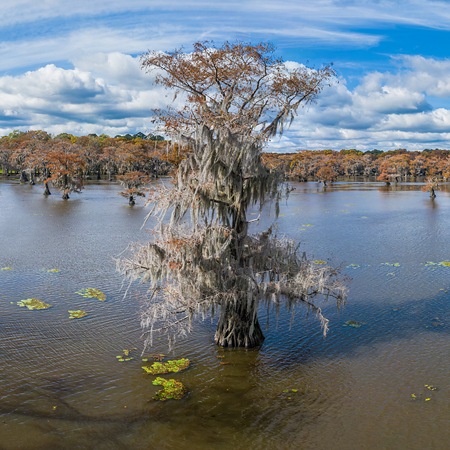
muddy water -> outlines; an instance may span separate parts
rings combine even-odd
[[[415,184],[385,190],[379,184],[339,183],[325,191],[315,183],[297,184],[279,218],[277,232],[302,241],[302,248],[314,258],[341,265],[345,274],[351,278],[348,304],[338,312],[331,302],[322,308],[331,322],[329,336],[323,340],[318,322],[300,308],[296,313],[294,326],[290,314],[282,310],[277,318],[272,315],[264,346],[258,351],[224,351],[211,344],[215,324],[199,323],[194,333],[177,345],[171,356],[191,358],[190,370],[175,376],[190,389],[185,400],[162,403],[151,400],[157,389],[140,367],[142,344],[139,316],[141,301],[138,290],[132,289],[124,299],[124,287],[114,268],[114,259],[133,241],[142,241],[150,237],[141,227],[147,210],[140,205],[130,209],[114,185],[91,185],[80,195],[63,202],[56,194],[45,199],[41,189],[2,181],[0,185],[0,267],[13,269],[0,271],[0,449],[6,449],[304,449],[447,449],[450,441],[449,420],[450,337],[449,333],[450,267],[432,264],[450,260],[450,193],[441,190],[433,203]],[[30,311],[18,307],[15,302],[34,296],[54,305],[46,311]],[[82,297],[75,292],[87,287],[99,288],[107,294],[106,302]],[[125,349],[134,349],[135,360],[121,363],[115,358]],[[67,310],[85,309],[89,315],[81,320],[69,320]],[[156,340],[154,352],[167,352],[165,342]],[[272,219],[267,214],[255,229],[262,228]],[[344,326],[347,321],[358,321],[359,328]],[[261,311],[262,322],[266,324],[267,311]]]

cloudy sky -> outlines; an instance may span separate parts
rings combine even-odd
[[[284,60],[305,63],[316,68],[332,62],[337,74],[336,82],[324,91],[316,104],[303,109],[287,133],[271,143],[270,149],[276,151],[295,151],[299,149],[354,148],[362,150],[404,148],[411,150],[430,148],[450,148],[450,2],[446,0],[226,0],[72,0],[0,0],[0,136],[17,129],[22,131],[41,129],[53,134],[65,132],[81,135],[92,133],[112,135],[156,131],[151,120],[152,109],[165,106],[173,97],[154,85],[151,77],[140,69],[139,56],[147,50],[171,50],[182,47],[190,51],[192,43],[201,40],[212,40],[219,46],[224,40],[252,42],[271,41]]]

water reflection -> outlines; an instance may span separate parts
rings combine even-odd
[[[0,430],[1,448],[160,449],[186,448],[213,449],[314,449],[446,448],[449,437],[448,384],[450,340],[448,331],[449,315],[450,267],[426,263],[450,260],[450,206],[448,185],[442,189],[433,203],[415,182],[385,189],[378,183],[336,183],[324,190],[315,183],[297,183],[287,204],[282,205],[277,231],[302,242],[302,249],[315,258],[341,265],[351,280],[348,304],[338,311],[332,303],[324,305],[324,313],[331,321],[330,335],[324,340],[315,317],[302,309],[297,310],[295,325],[290,327],[290,312],[282,310],[276,319],[273,315],[261,351],[223,350],[212,345],[214,323],[201,323],[187,340],[180,341],[173,356],[191,358],[192,367],[176,377],[190,388],[190,396],[179,402],[158,403],[151,400],[156,390],[140,367],[140,358],[121,364],[114,358],[124,350],[142,346],[138,315],[142,291],[132,290],[126,298],[112,260],[131,242],[149,238],[141,226],[147,211],[142,205],[130,208],[118,194],[118,186],[91,184],[81,195],[64,202],[56,194],[45,199],[40,188],[7,183],[0,183],[0,231],[2,238],[0,266],[14,269],[0,272],[0,348],[4,363],[0,368],[2,383],[0,412],[3,424]],[[54,305],[48,311],[26,311],[14,303],[34,295]],[[107,295],[106,303],[80,297],[74,292],[87,287],[101,288]],[[411,400],[411,393],[425,394],[425,383],[439,387],[428,402]],[[68,319],[68,309],[86,309],[89,317],[78,321]],[[253,230],[264,230],[274,219],[266,214]],[[157,341],[155,352],[167,352],[165,341]],[[349,319],[361,323],[360,329],[343,326]],[[261,309],[261,323],[265,323],[266,309]],[[59,268],[59,273],[46,272],[51,268]]]

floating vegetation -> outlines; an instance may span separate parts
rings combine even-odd
[[[444,322],[438,317],[434,317],[431,321],[431,326],[435,328],[442,327],[444,327]],[[429,328],[429,326],[426,326],[426,328]]]
[[[360,328],[363,324],[364,323],[352,320],[351,320],[344,322],[343,326],[355,328]]]
[[[446,267],[450,267],[450,261],[442,261],[437,263],[437,262],[428,261],[425,263],[425,267],[436,266]]]
[[[312,227],[315,225],[309,223],[307,224],[302,224],[302,227],[309,227],[307,228]]]
[[[70,310],[68,311],[69,315],[69,319],[80,319],[87,316],[88,315],[86,311],[82,310]]]
[[[359,268],[362,267],[358,264],[350,264],[346,266],[346,268],[353,269]]]
[[[412,400],[416,400],[415,401],[424,399],[422,400],[425,402],[427,402],[431,400],[431,397],[427,396],[431,394],[427,393],[426,394],[422,393],[416,394],[417,393],[412,393],[410,396]],[[439,389],[438,388],[432,385],[426,384],[423,386],[425,387],[427,391],[436,391]]]
[[[162,361],[165,357],[165,355],[163,354],[151,354],[144,358],[142,358],[142,362],[147,362],[151,359],[155,361]]]
[[[0,270],[5,271],[9,271],[13,270],[12,267],[4,267],[0,269]]]
[[[22,300],[18,302],[17,303],[18,306],[27,308],[30,310],[42,310],[50,308],[53,305],[51,305],[40,300],[35,298],[30,298],[28,299]]]
[[[166,362],[155,362],[150,366],[142,366],[142,369],[147,373],[153,375],[159,375],[169,373],[176,373],[184,370],[189,367],[190,363],[189,359],[183,358],[179,360],[170,360]]]
[[[381,265],[389,266],[394,267],[400,267],[400,263],[396,262],[395,263],[385,262],[386,263],[381,263]]]
[[[438,263],[429,261],[428,260],[425,264],[426,267],[430,266],[434,266],[438,265]]]
[[[106,299],[106,294],[101,291],[101,290],[94,288],[86,288],[76,292],[76,293],[86,298],[96,298],[101,301],[105,301]]]
[[[314,260],[313,263],[317,265],[323,265],[327,264],[327,261],[323,260]]]
[[[171,399],[177,400],[181,399],[187,394],[187,390],[184,385],[180,382],[174,379],[165,379],[161,377],[157,377],[151,384],[161,386],[164,388],[157,392],[154,398],[156,400],[165,401]]]
[[[56,268],[51,268],[53,269],[48,269],[47,272],[50,273],[59,273],[60,271],[60,270]]]
[[[134,349],[126,349],[122,350],[122,355],[117,355],[116,358],[119,362],[125,362],[130,361],[134,359],[134,357],[130,356],[132,351],[137,350],[137,348],[132,348]]]
[[[292,388],[294,389],[285,389],[281,392],[286,393],[298,393],[298,389]]]

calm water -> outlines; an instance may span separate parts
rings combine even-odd
[[[225,351],[212,344],[214,324],[202,322],[188,339],[180,341],[170,356],[191,358],[192,364],[188,371],[176,375],[191,391],[184,400],[161,403],[151,400],[157,390],[140,367],[142,341],[139,320],[140,298],[134,289],[123,299],[124,289],[113,262],[130,242],[149,238],[141,227],[147,210],[139,205],[130,209],[115,185],[91,185],[83,193],[63,202],[57,194],[44,198],[41,187],[2,182],[0,186],[0,267],[13,269],[0,271],[0,419],[0,449],[330,449],[447,449],[450,441],[449,375],[450,371],[450,338],[449,331],[450,267],[426,264],[450,260],[450,193],[442,190],[434,202],[414,184],[385,190],[379,184],[339,183],[325,191],[314,183],[297,184],[278,220],[278,232],[301,241],[303,249],[314,259],[329,260],[351,278],[348,302],[339,312],[331,302],[322,308],[331,322],[329,336],[324,340],[317,321],[300,308],[293,326],[289,327],[291,316],[282,310],[278,318],[272,316],[261,351]],[[17,307],[16,302],[33,296],[54,305],[47,311],[30,311]],[[87,287],[99,288],[107,294],[107,302],[83,298],[74,292]],[[84,309],[90,315],[83,320],[69,320],[67,310]],[[136,347],[134,361],[119,363],[115,356]],[[164,341],[156,341],[154,352],[168,352]],[[343,326],[349,320],[361,322],[360,329]],[[266,216],[256,230],[271,220]],[[438,388],[430,392],[424,384]],[[59,273],[47,272],[57,267]]]

